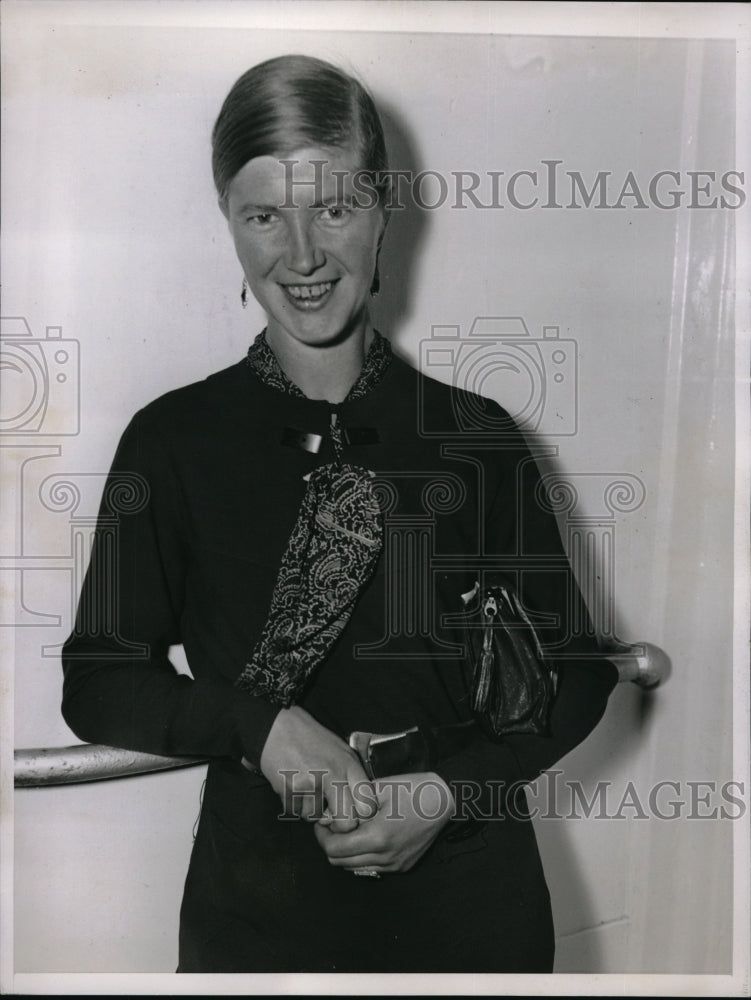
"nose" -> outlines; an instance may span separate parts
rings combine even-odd
[[[289,220],[287,246],[285,256],[285,264],[288,269],[302,275],[310,275],[325,263],[325,256],[322,249],[318,244],[309,222],[304,218],[295,217]]]

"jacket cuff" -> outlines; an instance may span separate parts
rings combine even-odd
[[[260,769],[261,755],[270,731],[281,709],[280,706],[274,705],[264,699],[236,690],[234,690],[235,700],[231,708],[232,724],[232,740],[233,756],[248,762],[256,769]]]

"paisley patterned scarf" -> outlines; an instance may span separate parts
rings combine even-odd
[[[243,690],[287,708],[298,699],[315,668],[323,661],[350,619],[359,595],[373,574],[383,543],[383,529],[379,505],[371,483],[373,475],[369,470],[343,462],[342,432],[334,410],[330,427],[336,462],[317,467],[307,478],[307,488],[279,570],[266,623],[249,660],[236,683]],[[284,374],[266,340],[264,331],[249,349],[247,360],[254,372],[266,384],[294,396],[305,398],[303,392]],[[345,401],[361,398],[381,380],[393,358],[389,342],[376,332],[361,372]]]

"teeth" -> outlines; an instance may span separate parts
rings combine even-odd
[[[321,297],[330,290],[332,286],[332,281],[321,283],[314,285],[286,285],[285,288],[294,298],[301,299],[316,299]]]

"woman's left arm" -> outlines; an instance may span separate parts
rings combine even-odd
[[[618,669],[599,649],[587,608],[562,543],[559,528],[537,463],[519,429],[515,428],[509,416],[497,406],[497,426],[510,427],[487,475],[495,480],[494,493],[485,522],[486,549],[518,566],[510,580],[507,573],[505,581],[515,585],[525,608],[536,621],[546,623],[537,630],[549,658],[555,663],[558,675],[557,692],[550,711],[547,735],[510,733],[498,741],[479,736],[463,750],[435,767],[454,792],[459,813],[471,813],[473,800],[481,811],[488,809],[491,795],[499,802],[498,788],[516,786],[533,781],[578,745],[591,733],[602,717],[610,694],[618,682]]]
[[[382,871],[405,871],[414,864],[452,818],[461,821],[486,817],[511,804],[516,790],[535,779],[583,741],[601,720],[609,696],[618,681],[617,667],[600,653],[589,626],[588,612],[561,543],[558,527],[542,486],[538,467],[522,435],[499,407],[496,426],[511,428],[493,458],[495,469],[488,469],[487,481],[494,484],[484,531],[488,553],[508,558],[519,569],[515,581],[527,610],[557,624],[543,630],[543,638],[552,649],[558,670],[557,692],[550,713],[547,735],[511,734],[495,741],[479,734],[463,749],[446,760],[431,764],[433,772],[388,779],[405,782],[401,799],[402,822],[388,822],[389,807],[393,800],[384,788],[378,813],[354,832],[338,836],[317,828],[317,837],[333,864],[349,867],[374,867]],[[432,791],[434,801],[425,810],[422,799]]]
[[[408,871],[423,855],[450,821],[467,822],[496,815],[498,807],[513,805],[516,790],[535,779],[586,738],[602,717],[610,693],[619,679],[616,667],[604,658],[590,661],[570,662],[561,668],[557,695],[550,714],[549,735],[510,734],[497,742],[479,735],[465,749],[435,766],[435,772],[402,775],[376,782],[378,812],[352,832],[338,835],[319,823],[315,826],[316,837],[333,865],[352,869],[366,867],[385,873]]]

